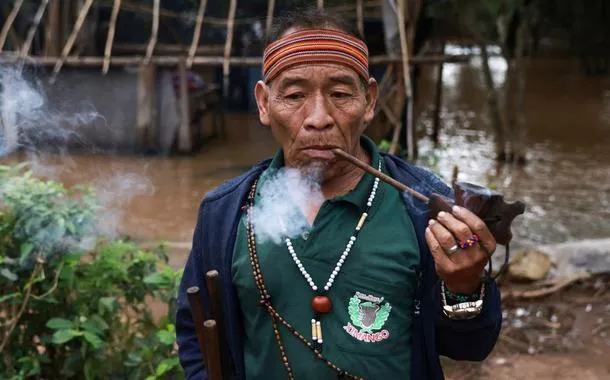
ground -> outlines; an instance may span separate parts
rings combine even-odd
[[[610,297],[608,277],[604,278],[599,277],[546,298],[529,301],[512,301],[504,306],[504,320],[501,336],[491,356],[482,363],[468,363],[443,360],[444,366],[448,380],[466,379],[497,380],[511,379],[536,380],[566,380],[570,379],[587,380],[610,379]]]

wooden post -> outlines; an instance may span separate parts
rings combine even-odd
[[[362,38],[364,37],[364,33],[363,6],[363,0],[357,0],[357,22],[358,30],[360,34],[360,37]]]
[[[60,14],[61,16],[60,0],[50,0],[50,7],[49,11],[47,15],[47,24],[45,30],[45,56],[52,56],[56,57],[59,56],[60,50],[59,51],[60,35]]]
[[[157,119],[156,114],[157,110],[156,103],[156,66],[152,63],[140,65],[138,76],[137,107],[136,134],[136,149],[145,152],[156,147],[156,136],[157,128],[156,121]]]
[[[207,5],[207,0],[201,0],[197,15],[195,28],[193,37],[191,45],[189,50],[187,62],[187,67],[190,68],[192,67],[194,57],[198,47],[199,43],[204,16]]]
[[[120,10],[121,0],[114,0],[109,27],[107,38],[105,46],[104,57],[104,61],[102,70],[103,74],[107,74],[110,64],[110,60],[114,38],[116,26],[118,15]]]
[[[152,26],[151,35],[147,49],[146,56],[144,61],[145,65],[149,63],[155,48],[156,43],[158,35],[159,22],[160,0],[154,0],[153,17],[153,21]]]
[[[179,98],[180,120],[178,139],[178,151],[181,153],[186,153],[191,152],[192,148],[190,125],[190,117],[189,106],[188,91],[187,72],[185,60],[181,60],[178,67],[179,69]]]
[[[229,68],[230,70],[230,60],[233,38],[233,33],[235,17],[237,2],[237,0],[231,0],[230,5],[228,18],[227,23],[227,39],[225,45],[224,55],[223,70],[223,95],[228,97]]]
[[[432,140],[435,146],[438,146],[439,141],[440,127],[440,115],[442,104],[443,82],[443,75],[444,63],[442,62],[438,65],[437,72],[436,90],[435,97],[435,108],[434,112],[433,125]],[[442,42],[441,49],[442,53],[444,53],[445,47],[445,42]]]
[[[398,22],[401,48],[402,64],[403,81],[405,92],[407,107],[406,123],[407,125],[407,144],[408,160],[414,160],[415,152],[415,136],[413,122],[412,87],[410,77],[410,65],[409,60],[410,52],[408,48],[407,34],[405,26],[405,14],[407,11],[405,0],[398,0]],[[395,153],[397,145],[393,138],[392,146],[390,149],[390,153]],[[395,133],[395,137],[400,133]]]
[[[27,56],[28,54],[36,32],[43,16],[49,1],[50,0],[42,0],[32,22],[32,24],[28,30],[27,37],[22,47],[20,55],[22,57]]]
[[[51,79],[51,83],[54,83],[57,74],[61,69],[63,63],[70,52],[73,46],[77,36],[84,22],[94,0],[87,0],[83,6],[80,11],[74,27],[62,51],[61,58],[56,62]]]
[[[275,0],[269,0],[268,3],[267,13],[266,22],[266,27],[265,32],[268,38],[270,32],[273,20],[275,5]]]
[[[10,30],[15,19],[23,3],[23,0],[17,0],[14,5],[5,22],[0,33],[0,52],[2,52],[4,45]]]

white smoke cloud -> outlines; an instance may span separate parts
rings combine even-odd
[[[271,241],[278,245],[285,237],[293,238],[309,230],[310,226],[306,218],[307,209],[313,205],[321,205],[324,200],[319,183],[319,173],[318,169],[303,174],[301,170],[284,167],[269,176],[264,182],[260,191],[260,200],[256,203],[252,212],[252,223],[258,242]]]

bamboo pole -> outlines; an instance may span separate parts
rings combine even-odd
[[[84,22],[94,0],[87,0],[83,6],[80,11],[74,27],[62,51],[62,55],[60,59],[56,63],[54,67],[53,72],[51,79],[51,83],[54,83],[57,73],[60,71],[63,64],[71,50],[73,46],[77,36]]]
[[[233,39],[233,33],[237,2],[237,0],[231,0],[230,5],[228,18],[227,29],[227,38],[225,46],[224,54],[223,71],[223,93],[226,97],[228,93],[228,85],[230,62],[230,58]]]
[[[179,63],[179,99],[180,119],[180,123],[178,137],[178,151],[181,153],[186,153],[191,152],[192,146],[190,126],[188,90],[188,84],[186,64],[183,58]]]
[[[268,3],[267,13],[266,20],[266,27],[265,32],[268,38],[270,32],[273,20],[274,13],[275,7],[275,0],[269,0]]]
[[[32,43],[36,32],[46,9],[48,4],[49,0],[42,0],[33,19],[32,24],[28,30],[27,36],[21,50],[21,57],[28,55]]]
[[[16,18],[19,11],[23,3],[23,0],[17,0],[14,5],[5,22],[0,33],[0,52],[2,52],[5,42],[10,31],[13,23]]]
[[[45,29],[45,49],[44,56],[59,56],[58,42],[60,35],[60,17],[61,15],[60,0],[51,0],[50,8],[47,14],[47,21]]]
[[[361,37],[364,37],[364,33],[363,6],[363,0],[357,0],[357,26]]]
[[[409,159],[413,161],[415,152],[414,145],[414,127],[412,124],[413,119],[412,94],[412,87],[410,79],[410,72],[409,53],[406,29],[405,28],[405,14],[408,10],[405,4],[405,0],[398,0],[398,10],[397,14],[398,20],[401,49],[402,65],[403,81],[405,92],[407,107],[406,123],[407,125],[407,150]],[[398,140],[400,133],[400,127],[397,127],[398,131],[395,130],[392,143],[390,149],[390,154],[395,154],[398,144]]]
[[[433,130],[431,138],[435,146],[438,146],[439,141],[440,129],[440,114],[442,106],[443,84],[443,78],[444,64],[442,61],[437,68],[437,75],[435,97],[435,105],[433,121]],[[441,47],[441,52],[444,52],[445,48],[445,41],[443,41]]]
[[[117,20],[121,5],[121,0],[114,0],[113,8],[112,10],[109,27],[104,53],[104,59],[103,66],[102,70],[103,74],[107,74],[110,64],[110,60],[114,39],[116,27]]]
[[[156,100],[157,96],[156,91],[156,80],[157,72],[155,64],[146,64],[142,63],[139,68],[138,77],[137,103],[136,124],[135,132],[137,149],[143,152],[156,148],[157,117],[156,116]]]
[[[446,62],[463,63],[468,62],[468,57],[458,56],[422,56],[420,57],[413,57],[410,61],[411,64],[437,64],[441,62]],[[92,56],[67,56],[63,62],[63,64],[75,67],[82,66],[103,66],[104,57]],[[192,65],[209,66],[223,66],[226,60],[223,56],[195,56]],[[144,56],[119,56],[112,58],[112,64],[119,66],[133,66],[141,64],[144,60]],[[260,66],[262,63],[262,57],[230,57],[228,61],[231,65],[240,66]],[[173,55],[168,55],[164,56],[152,56],[150,62],[160,66],[176,66],[182,59],[182,57]],[[55,65],[58,59],[55,57],[31,56],[25,63],[50,66]],[[398,63],[400,58],[388,56],[374,56],[369,59],[369,63],[374,64],[381,64]],[[15,62],[19,61],[19,52],[7,51],[0,54],[0,58],[6,62]]]
[[[196,53],[199,43],[204,16],[207,5],[207,0],[201,0],[197,15],[195,28],[193,38],[188,54],[187,64],[187,68],[191,68],[193,63],[193,59]]]
[[[151,36],[147,49],[146,57],[144,63],[146,65],[149,63],[153,53],[158,36],[159,22],[160,0],[154,0],[153,17]]]

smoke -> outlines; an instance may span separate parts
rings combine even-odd
[[[51,106],[41,80],[26,78],[27,72],[16,67],[0,66],[0,157],[20,149],[36,153],[38,146],[51,144],[60,148],[69,142],[74,141],[84,142],[78,131],[79,127],[93,124],[99,121],[105,125],[105,120],[96,110],[91,103],[84,101],[75,106],[74,104],[64,104],[62,108]]]
[[[85,139],[84,127],[103,128],[103,132],[116,133],[109,128],[104,118],[90,101],[70,101],[68,91],[56,84],[52,91],[47,91],[41,74],[36,69],[26,70],[23,65],[12,66],[0,65],[0,159],[20,150],[23,154],[14,156],[18,162],[27,162],[27,168],[33,177],[59,181],[68,178],[70,183],[91,185],[97,206],[90,225],[81,225],[78,235],[83,238],[78,241],[68,241],[66,229],[49,220],[36,216],[23,232],[34,237],[37,245],[93,248],[100,237],[116,238],[128,204],[136,197],[151,195],[156,190],[150,180],[143,175],[121,171],[108,172],[104,167],[94,179],[86,175],[75,161],[73,155],[67,155],[68,146],[76,144],[83,148],[80,153],[104,153]],[[17,193],[37,194],[35,189],[46,189],[46,186],[14,177],[11,181],[15,181],[24,188],[18,191],[14,184],[4,178],[0,186],[0,209],[11,197],[16,197],[12,204],[27,204]],[[58,202],[48,207],[56,213],[66,213],[67,206]],[[41,194],[39,199],[52,199]]]
[[[306,218],[308,207],[322,205],[324,198],[320,186],[321,174],[324,168],[314,167],[306,169],[297,169],[284,167],[266,177],[260,189],[259,200],[252,211],[252,219],[253,227],[259,242],[271,241],[276,244],[280,244],[285,237],[293,238],[309,230],[310,225]]]
[[[96,229],[98,234],[114,238],[119,234],[118,227],[124,216],[124,210],[131,200],[139,196],[150,196],[154,194],[155,188],[151,181],[144,176],[133,173],[118,173],[112,177],[94,184],[94,190],[101,207],[97,217]]]

